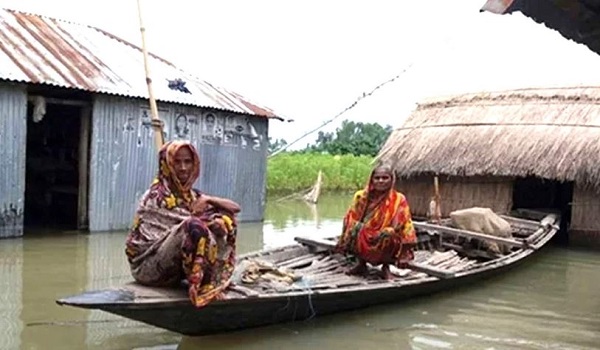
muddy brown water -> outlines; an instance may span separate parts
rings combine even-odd
[[[58,306],[53,302],[56,298],[89,290],[119,285],[130,280],[123,249],[125,233],[102,233],[93,235],[47,231],[27,234],[23,239],[0,240],[0,349],[220,349],[532,349],[600,349],[600,253],[574,250],[551,246],[532,261],[505,275],[473,286],[390,305],[303,321],[208,337],[187,337],[98,311],[90,311]],[[302,202],[268,203],[265,223],[241,225],[238,252],[244,252],[291,243],[295,235],[330,235],[339,232],[341,218],[348,203],[348,196],[324,196],[318,208],[312,208]]]

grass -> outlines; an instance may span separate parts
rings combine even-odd
[[[283,194],[299,192],[312,187],[317,177],[319,169],[323,171],[323,192],[340,192],[355,191],[363,187],[366,182],[372,167],[372,157],[347,155],[337,156],[327,154],[309,153],[282,153],[268,160],[267,169],[267,189],[270,194]]]

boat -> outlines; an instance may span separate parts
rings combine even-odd
[[[296,244],[246,254],[239,257],[234,274],[234,282],[220,300],[216,300],[202,308],[196,308],[189,301],[186,288],[149,288],[132,282],[117,288],[86,292],[57,300],[57,304],[79,308],[100,310],[185,335],[194,336],[209,335],[281,323],[305,320],[315,317],[387,303],[394,303],[460,286],[464,286],[485,278],[498,275],[526,261],[547,244],[559,230],[559,215],[548,213],[536,220],[513,216],[500,216],[510,224],[512,237],[505,238],[454,228],[447,218],[437,223],[414,221],[418,239],[414,260],[404,268],[391,268],[394,279],[384,279],[378,268],[369,266],[369,272],[364,276],[354,276],[345,274],[352,262],[346,257],[332,252],[337,238],[295,237]],[[506,248],[504,252],[493,252],[482,247],[485,242]]]

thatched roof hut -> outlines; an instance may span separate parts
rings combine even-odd
[[[498,211],[509,211],[524,202],[541,207],[545,206],[563,210],[568,204],[589,206],[592,200],[596,211],[599,207],[595,196],[590,197],[590,188],[600,189],[600,87],[575,87],[565,88],[527,89],[459,95],[422,102],[404,124],[393,132],[378,155],[378,160],[391,164],[396,171],[404,189],[415,199],[417,214],[424,214],[431,191],[431,175],[441,175],[446,184],[445,200],[448,211],[466,205],[487,205]],[[524,200],[527,196],[546,199],[534,203],[532,198]],[[554,180],[552,189],[547,188],[548,180]],[[550,198],[545,195],[553,191],[557,193]],[[528,189],[534,189],[536,193],[527,194]],[[600,224],[595,224],[594,228],[600,232]],[[564,184],[572,189],[559,189]],[[555,203],[560,196],[562,204]],[[522,179],[530,179],[526,184]]]
[[[420,104],[417,109],[404,124],[393,132],[381,150],[379,158],[392,164],[400,176],[409,177],[416,174],[429,173],[463,176],[483,175],[506,176],[537,176],[543,178],[591,184],[596,186],[600,185],[600,94],[600,88],[562,88],[558,89],[531,89],[489,93],[469,94]]]

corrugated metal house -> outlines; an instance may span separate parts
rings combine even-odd
[[[552,210],[561,213],[562,238],[574,245],[600,247],[600,222],[597,218],[600,207],[600,111],[600,87],[573,87],[530,89],[468,94],[433,99],[422,103],[404,123],[390,135],[378,156],[379,160],[391,164],[396,171],[399,179],[397,186],[407,196],[414,216],[426,216],[433,193],[433,177],[438,174],[440,182],[442,216],[446,216],[453,210],[477,206],[488,207],[504,215],[516,209],[533,209]]]
[[[63,225],[70,228],[88,228],[91,232],[127,229],[138,200],[155,174],[157,162],[143,67],[143,58],[140,48],[98,28],[0,8],[0,177],[0,237],[22,236],[24,225]],[[278,118],[272,110],[251,102],[239,95],[201,80],[181,70],[162,58],[151,55],[150,64],[154,90],[161,118],[165,123],[166,139],[191,139],[198,147],[202,161],[202,174],[198,186],[205,192],[234,199],[242,205],[241,221],[259,221],[263,219],[268,139],[268,120]]]

